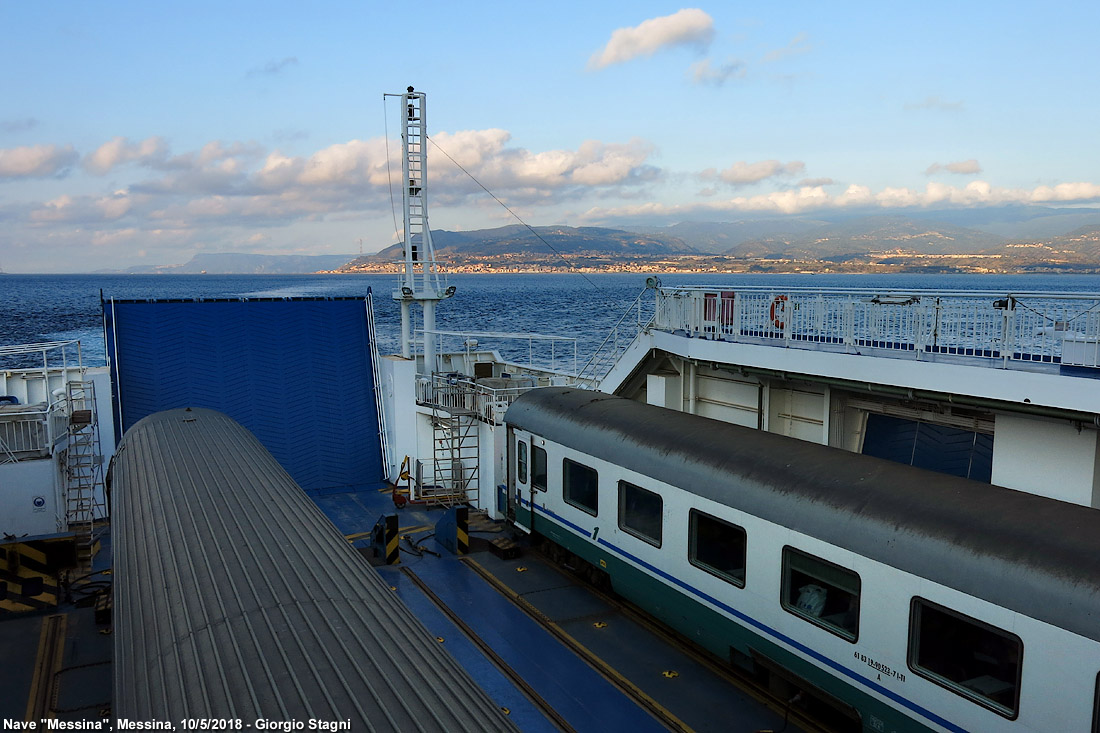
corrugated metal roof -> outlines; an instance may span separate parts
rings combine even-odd
[[[399,600],[251,433],[222,413],[205,409],[176,409],[147,416],[128,431],[113,462],[112,530],[114,547],[115,716],[132,720],[216,718],[299,720],[352,720],[352,731],[460,731],[515,730],[514,726]]]
[[[677,487],[911,573],[1100,641],[1100,510],[925,470],[592,391],[551,387],[528,391],[516,400],[505,415],[508,424]]]

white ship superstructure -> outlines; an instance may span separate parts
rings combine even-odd
[[[79,560],[89,561],[95,521],[105,516],[104,481],[107,460],[114,452],[111,388],[106,369],[84,367],[78,341],[60,341],[0,347],[0,489],[4,493],[0,508],[0,530],[12,538],[74,532]]]
[[[739,287],[733,283],[728,288],[654,287],[655,316],[618,357],[602,381],[601,390],[649,403],[852,451],[874,453],[886,430],[901,444],[922,425],[933,444],[921,446],[919,433],[907,462],[938,470],[953,459],[981,462],[982,445],[988,445],[991,483],[1088,506],[1100,506],[1100,389],[1100,297],[1095,294],[965,292]],[[982,480],[972,464],[961,475]],[[900,460],[895,449],[888,457]]]

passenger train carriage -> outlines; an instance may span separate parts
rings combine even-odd
[[[508,409],[508,514],[521,529],[540,535],[606,573],[616,591],[716,655],[827,712],[834,728],[871,731],[1100,731],[1100,511],[990,485],[930,472],[595,392],[566,388],[527,391]]]

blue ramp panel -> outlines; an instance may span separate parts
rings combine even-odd
[[[377,488],[383,477],[365,297],[160,301],[104,301],[104,319],[117,419],[123,433],[146,415],[178,407],[205,407],[223,411],[250,430],[306,492],[316,494]]]

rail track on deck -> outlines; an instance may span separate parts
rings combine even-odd
[[[605,591],[577,569],[566,565],[536,547],[525,549],[564,578],[579,584],[596,598],[658,639],[678,649],[717,678],[733,686],[779,715],[789,717],[789,725],[807,733],[831,733],[828,729],[746,674],[723,662],[691,640],[613,592]],[[617,671],[570,636],[540,610],[471,558],[460,560],[542,626],[640,705],[674,731],[689,731],[693,730],[626,679]]]
[[[604,591],[584,577],[540,550],[529,548],[525,550],[570,583],[578,584],[611,609],[658,639],[677,649],[718,679],[729,684],[781,716],[789,715],[790,730],[799,729],[809,733],[829,733],[829,729],[825,728],[756,681],[723,663],[701,647],[616,594]],[[532,603],[471,557],[463,557],[460,561],[552,635],[564,646],[574,653],[670,730],[691,733],[693,729],[596,654],[575,639]]]

